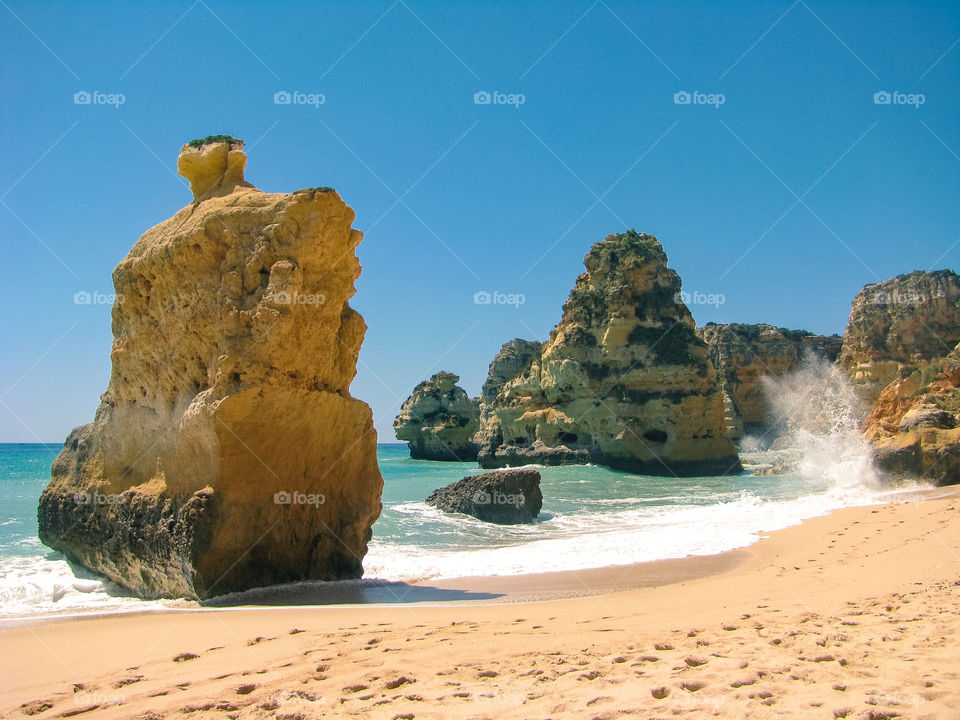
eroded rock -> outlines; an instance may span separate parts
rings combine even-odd
[[[394,429],[399,440],[407,441],[412,459],[471,462],[477,459],[477,446],[473,440],[478,427],[479,410],[477,405],[457,383],[460,377],[452,373],[442,371],[417,385],[402,406],[394,422]]]
[[[668,266],[661,244],[654,237],[630,231],[594,244],[584,261],[587,272],[579,277],[563,309],[563,317],[537,355],[533,352],[516,364],[517,376],[502,383],[493,399],[484,403],[479,464],[485,468],[527,464],[597,463],[633,472],[661,475],[722,474],[741,470],[735,446],[727,436],[722,395],[706,344],[696,334],[693,319],[680,297],[680,278]]]
[[[719,375],[727,401],[728,432],[735,438],[749,433],[766,433],[775,419],[763,381],[764,377],[781,377],[800,368],[807,353],[831,362],[835,361],[841,349],[842,339],[838,336],[822,336],[799,330],[789,330],[766,324],[718,324],[710,323],[696,331],[710,348],[711,359]]]
[[[534,468],[507,469],[466,477],[441,489],[436,490],[426,499],[425,503],[447,512],[464,513],[484,521],[502,524],[520,524],[534,522],[541,509],[543,500],[540,485],[540,473]]]
[[[863,287],[854,299],[843,341],[843,347],[838,361],[848,373],[866,402],[871,405],[877,400],[882,390],[897,378],[903,368],[929,362],[947,356],[960,340],[960,277],[952,269],[933,272],[916,271]]]
[[[301,191],[291,194],[265,194],[242,180],[245,157],[236,142],[184,146],[178,165],[191,182],[197,201],[146,232],[112,273],[118,301],[113,307],[112,376],[92,424],[74,429],[53,465],[51,481],[38,504],[40,540],[143,597],[201,597],[294,580],[359,578],[372,524],[379,515],[382,481],[376,461],[376,436],[369,407],[349,394],[366,325],[348,303],[361,268],[354,252],[363,235],[350,227],[355,215],[334,191]]]

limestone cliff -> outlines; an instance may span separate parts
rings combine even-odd
[[[504,344],[494,357],[489,366],[487,378],[483,384],[479,400],[480,408],[479,428],[474,440],[480,452],[491,453],[502,443],[502,435],[499,430],[499,420],[493,409],[498,397],[505,386],[528,372],[535,361],[539,361],[544,343],[516,338]],[[509,394],[515,389],[511,386],[501,402],[509,402]]]
[[[799,368],[806,353],[810,352],[831,362],[835,361],[840,351],[842,340],[839,336],[820,336],[805,331],[789,330],[765,324],[718,324],[710,323],[696,331],[710,348],[711,359],[719,375],[727,401],[728,415],[728,431],[734,439],[745,433],[764,432],[774,419],[761,379],[765,377],[780,377]]]
[[[878,464],[883,468],[898,475],[920,477],[942,485],[960,483],[960,343],[945,360],[902,369],[898,377],[883,389],[872,411],[863,424],[864,435],[873,444]]]
[[[354,251],[363,235],[350,227],[355,213],[329,188],[268,195],[242,180],[246,158],[239,140],[213,138],[183,147],[178,165],[194,192],[194,202],[144,234],[112,273],[118,301],[113,308],[112,373],[93,423],[73,430],[52,467],[52,479],[39,501],[39,533],[43,542],[144,597],[200,597],[293,580],[359,578],[372,526],[379,514],[382,483],[376,461],[376,436],[369,407],[349,394],[366,323],[348,304],[361,269]]]
[[[916,271],[864,287],[853,300],[839,361],[854,382],[863,398],[872,405],[885,387],[898,378],[901,369],[945,357],[960,340],[960,277],[950,269],[933,272]]]
[[[482,468],[524,464],[598,463],[633,472],[661,475],[721,474],[741,470],[735,447],[726,434],[723,400],[706,344],[697,337],[692,316],[680,299],[680,278],[669,267],[661,245],[655,237],[630,231],[594,244],[585,258],[586,273],[580,275],[563,309],[562,318],[537,356],[516,364],[519,376],[504,382],[485,409],[484,429],[487,439],[478,458]]]
[[[478,427],[479,410],[477,405],[457,383],[460,376],[447,372],[440,372],[415,387],[412,393],[403,404],[394,422],[394,429],[398,439],[407,441],[411,457],[415,459],[457,461],[475,461],[477,457],[477,447],[473,439]]]

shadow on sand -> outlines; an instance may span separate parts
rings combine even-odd
[[[457,589],[449,589],[376,579],[362,579],[330,582],[301,582],[255,589],[215,597],[201,603],[204,607],[225,607],[254,605],[267,606],[304,606],[358,604],[396,604],[465,602],[470,603],[493,600],[504,597],[503,593],[474,592]]]

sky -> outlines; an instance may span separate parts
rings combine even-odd
[[[245,3],[199,0],[176,2],[0,2],[0,234],[5,270],[0,303],[0,442],[61,442],[72,427],[91,421],[109,377],[111,271],[142,233],[192,201],[186,181],[175,174],[178,148],[190,139],[223,132],[246,140],[247,180],[267,192],[331,185],[356,212],[363,272],[351,302],[369,324],[351,394],[371,404],[381,441],[393,441],[392,419],[414,385],[440,370],[456,372],[468,394],[478,395],[490,360],[513,337],[544,339],[555,324],[592,243],[629,228],[656,235],[682,280],[696,322],[763,322],[827,334],[843,332],[852,298],[864,285],[909,271],[960,267],[960,7],[956,2],[625,2],[618,0],[522,3],[397,1]]]

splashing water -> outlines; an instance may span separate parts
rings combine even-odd
[[[830,493],[841,497],[879,489],[880,484],[871,449],[859,429],[866,411],[845,373],[836,365],[808,351],[799,370],[778,378],[766,377],[761,380],[777,426],[782,434],[774,445],[784,450],[784,457],[790,466],[810,481],[825,485]]]

